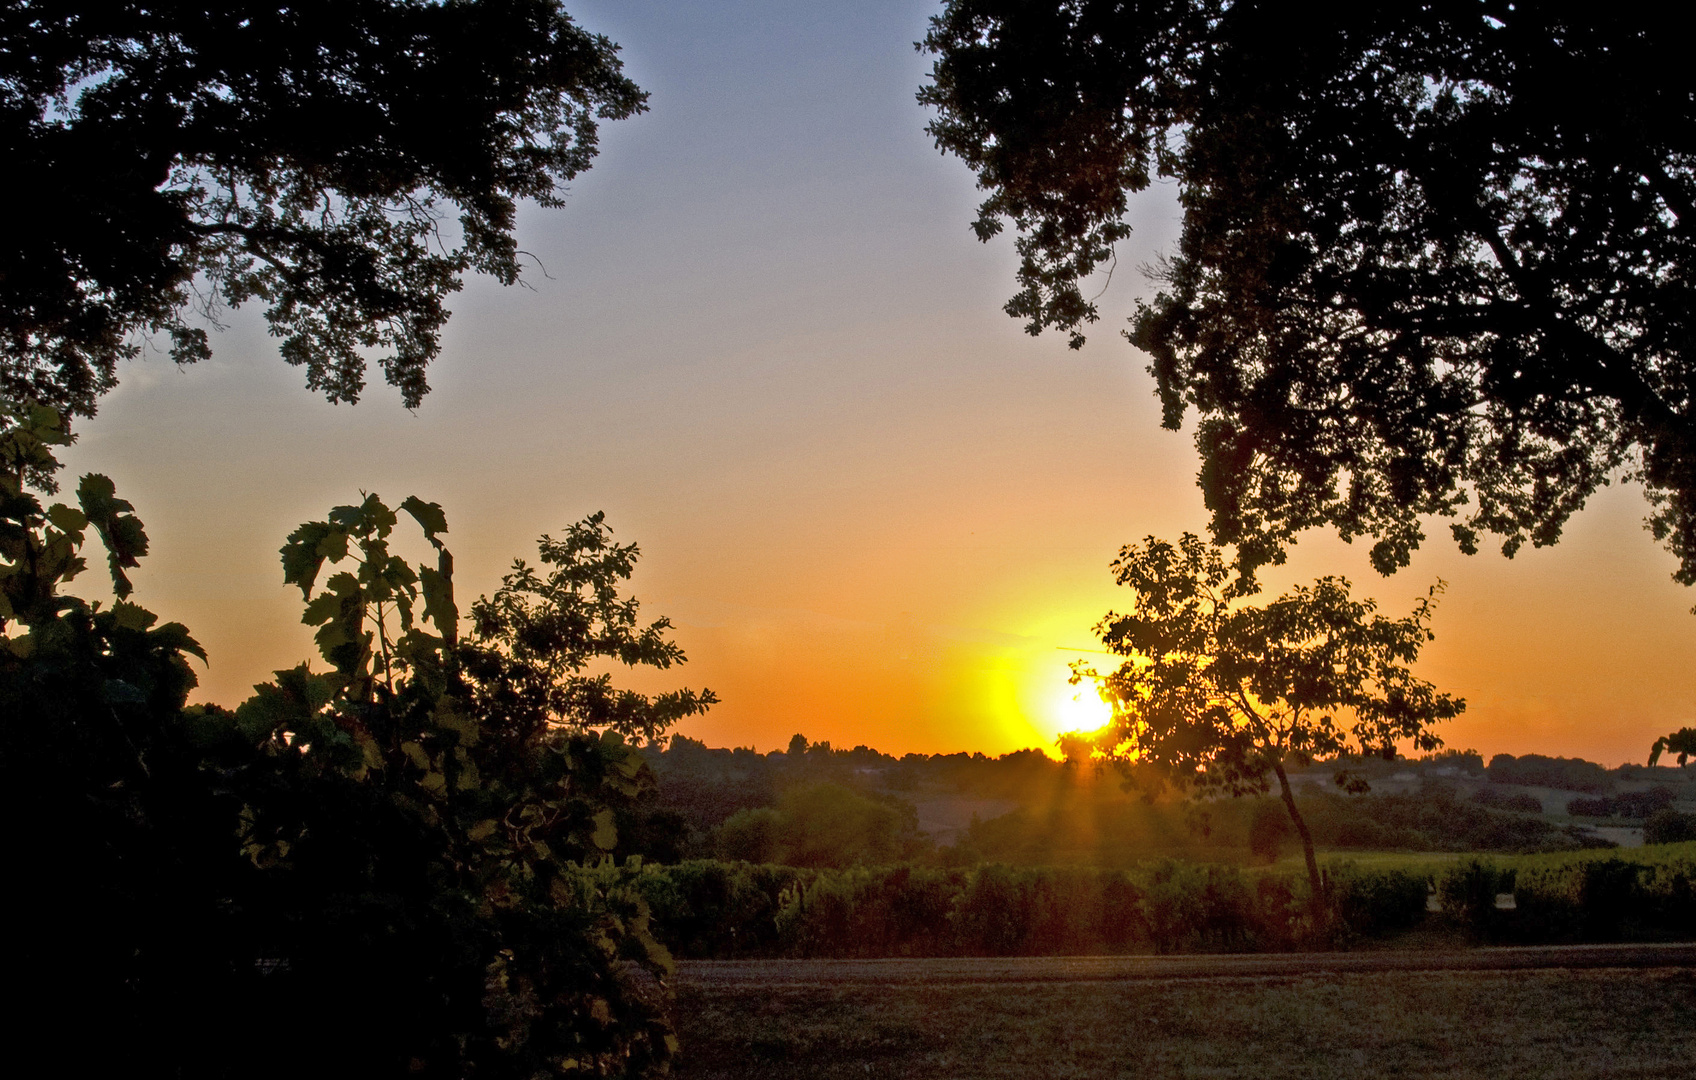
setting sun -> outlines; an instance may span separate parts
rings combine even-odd
[[[1055,735],[1070,732],[1093,732],[1105,726],[1112,718],[1111,708],[1099,695],[1092,683],[1085,683],[1076,686],[1064,685],[1060,693],[1053,698],[1052,709]]]

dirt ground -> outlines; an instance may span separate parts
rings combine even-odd
[[[679,1076],[704,1080],[802,1078],[1091,1078],[1098,1077],[1269,1078],[1395,1077],[1684,1078],[1696,1075],[1686,1038],[1696,1027],[1696,951],[1688,947],[1588,947],[1574,950],[1478,950],[1462,953],[1290,956],[830,962],[782,961],[685,965],[678,978]]]

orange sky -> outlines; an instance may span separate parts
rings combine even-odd
[[[1010,242],[978,245],[967,229],[975,199],[966,168],[930,148],[913,94],[924,68],[912,49],[930,5],[902,3],[687,6],[605,2],[572,9],[623,45],[633,76],[653,93],[653,113],[605,131],[602,156],[559,210],[523,213],[520,242],[546,266],[523,290],[472,282],[459,299],[424,408],[408,415],[384,388],[353,409],[313,400],[250,313],[235,313],[211,363],[179,371],[158,356],[132,365],[70,455],[73,468],[108,471],[148,524],[155,550],[137,579],[143,603],[190,626],[213,654],[202,695],[232,705],[270,671],[310,655],[297,597],[282,589],[275,551],[293,526],[369,489],[395,500],[414,493],[447,507],[462,592],[488,591],[512,556],[532,554],[533,537],[598,509],[646,554],[635,588],[650,612],[672,616],[692,663],[644,686],[711,686],[724,703],[683,730],[710,743],[779,747],[793,734],[892,751],[1004,750],[1049,743],[1066,721],[1066,665],[1117,596],[1106,569],[1119,543],[1204,525],[1189,437],[1160,431],[1144,361],[1116,333],[1143,283],[1133,270],[1176,236],[1169,191],[1137,203],[1134,233],[1101,300],[1105,318],[1079,354],[1053,336],[1030,339],[999,308],[1013,288]],[[1281,580],[1342,571],[1398,615],[1438,575],[1450,581],[1423,674],[1472,704],[1447,741],[1484,752],[1578,754],[1608,763],[1643,759],[1654,735],[1696,721],[1696,594],[1669,581],[1673,562],[1641,528],[1641,493],[1627,487],[1596,498],[1555,549],[1463,558],[1440,539],[1392,580],[1371,574],[1363,553],[1320,535],[1305,540]]]

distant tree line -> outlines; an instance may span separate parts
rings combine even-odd
[[[693,858],[717,858],[816,867],[873,865],[906,859],[930,865],[970,866],[981,862],[1050,863],[1124,866],[1145,858],[1272,859],[1292,848],[1288,815],[1268,800],[1185,800],[1166,795],[1151,800],[1122,786],[1125,776],[1115,768],[1083,756],[1060,762],[1031,749],[993,757],[981,754],[889,755],[863,745],[844,750],[797,735],[785,750],[715,749],[682,735],[642,751],[660,783],[619,818],[621,833],[649,860],[671,863]],[[1421,778],[1414,791],[1350,795],[1326,790],[1337,762],[1315,764],[1296,798],[1318,845],[1333,850],[1525,852],[1571,850],[1610,844],[1581,828],[1543,820],[1539,799],[1501,784],[1488,784],[1464,800],[1452,783],[1483,779],[1487,767],[1474,751],[1447,751],[1413,760],[1352,759],[1346,767],[1371,780]],[[911,800],[952,798],[999,802],[1005,809],[975,819],[949,838],[921,836]],[[1610,782],[1614,775],[1582,761]]]
[[[1575,758],[1551,757],[1538,754],[1529,754],[1518,757],[1508,754],[1498,754],[1492,757],[1486,772],[1491,783],[1546,787],[1598,794],[1612,790],[1615,777],[1599,764]]]

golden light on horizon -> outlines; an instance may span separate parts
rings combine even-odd
[[[1053,711],[1058,725],[1055,734],[1076,732],[1081,733],[1093,733],[1105,727],[1112,719],[1112,708],[1100,696],[1093,681],[1087,681],[1075,686],[1067,684],[1063,689],[1068,692],[1056,697],[1053,702]]]
[[[1008,733],[1022,738],[1016,745],[1034,746],[1052,757],[1060,758],[1058,740],[1063,734],[1096,732],[1112,720],[1111,707],[1099,697],[1093,682],[1071,685],[1069,666],[1063,661],[1049,661],[1044,656],[1039,662],[1031,663],[1018,673],[1022,678],[1001,695],[1003,703],[1003,726],[1013,730]]]

